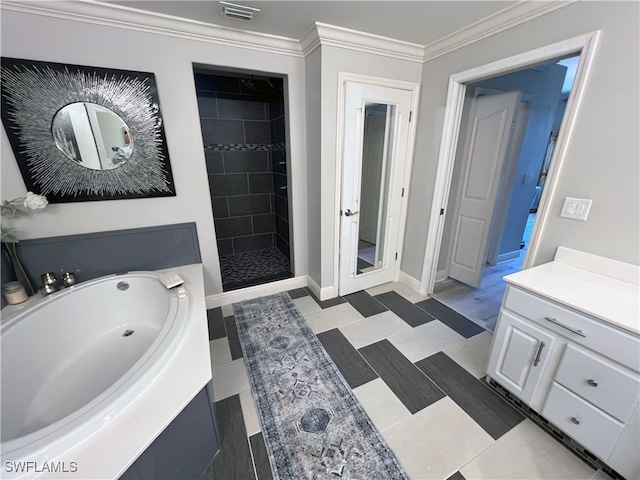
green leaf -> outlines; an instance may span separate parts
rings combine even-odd
[[[4,228],[0,229],[0,238],[2,242],[9,243],[18,243],[19,241],[18,236],[17,238],[15,229],[11,228]]]

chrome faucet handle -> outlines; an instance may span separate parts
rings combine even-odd
[[[76,280],[74,274],[71,272],[67,272],[62,275],[63,286],[68,287],[72,286],[76,284]]]
[[[44,284],[42,291],[43,296],[47,296],[58,291],[58,288],[55,283],[51,283],[47,284]]]
[[[41,278],[44,286],[51,285],[57,285],[57,278],[54,272],[48,272],[41,275]]]

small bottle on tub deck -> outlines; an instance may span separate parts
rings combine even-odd
[[[25,302],[29,298],[22,284],[18,281],[14,281],[2,285],[2,291],[5,298],[7,302],[7,304],[12,305],[19,304]]]

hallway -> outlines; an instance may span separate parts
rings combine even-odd
[[[526,253],[536,217],[536,213],[531,213],[528,218],[526,227],[523,236],[524,248],[521,249],[519,257],[504,263],[484,267],[483,275],[480,288],[473,288],[454,279],[450,278],[436,284],[434,290],[433,297],[487,330],[494,331],[506,285],[503,277],[521,270],[524,257]]]

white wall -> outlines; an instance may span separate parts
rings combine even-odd
[[[3,56],[155,73],[177,197],[73,203],[51,205],[45,210],[15,223],[22,238],[34,238],[196,221],[204,268],[206,294],[222,292],[212,213],[192,68],[192,63],[248,69],[288,75],[290,140],[292,175],[294,250],[296,275],[306,275],[307,264],[305,104],[304,59],[299,57],[262,52],[106,26],[3,10],[1,21],[1,52]],[[8,199],[23,196],[26,191],[4,129],[1,144],[1,199]]]
[[[321,46],[322,85],[321,102],[321,170],[320,174],[321,190],[320,219],[310,218],[310,222],[320,221],[320,251],[310,250],[310,257],[319,255],[321,259],[320,278],[311,277],[322,288],[334,288],[337,295],[337,287],[334,283],[335,237],[337,233],[334,225],[340,209],[336,202],[336,189],[341,188],[336,183],[336,151],[338,83],[338,72],[345,72],[410,82],[420,83],[422,64],[415,62],[385,56],[366,53],[330,46]]]
[[[636,2],[578,2],[442,56],[425,63],[422,78],[423,89],[419,115],[418,132],[412,177],[402,271],[417,279],[421,278],[427,230],[433,190],[448,80],[453,74],[595,30],[603,30],[568,149],[558,188],[552,194],[542,230],[540,248],[533,252],[534,265],[552,260],[556,247],[560,245],[634,264],[640,264],[638,241],[640,234],[640,146],[638,142],[640,97],[638,59],[640,55],[640,4]],[[593,198],[593,205],[588,221],[582,222],[558,217],[564,196]]]
[[[321,111],[322,107],[321,98],[321,49],[317,48],[305,58],[306,101],[307,129],[307,198],[309,219],[308,224],[309,253],[308,264],[308,274],[318,285],[321,277],[321,226],[319,220],[321,216],[321,186],[320,181],[322,168],[321,163]]]

